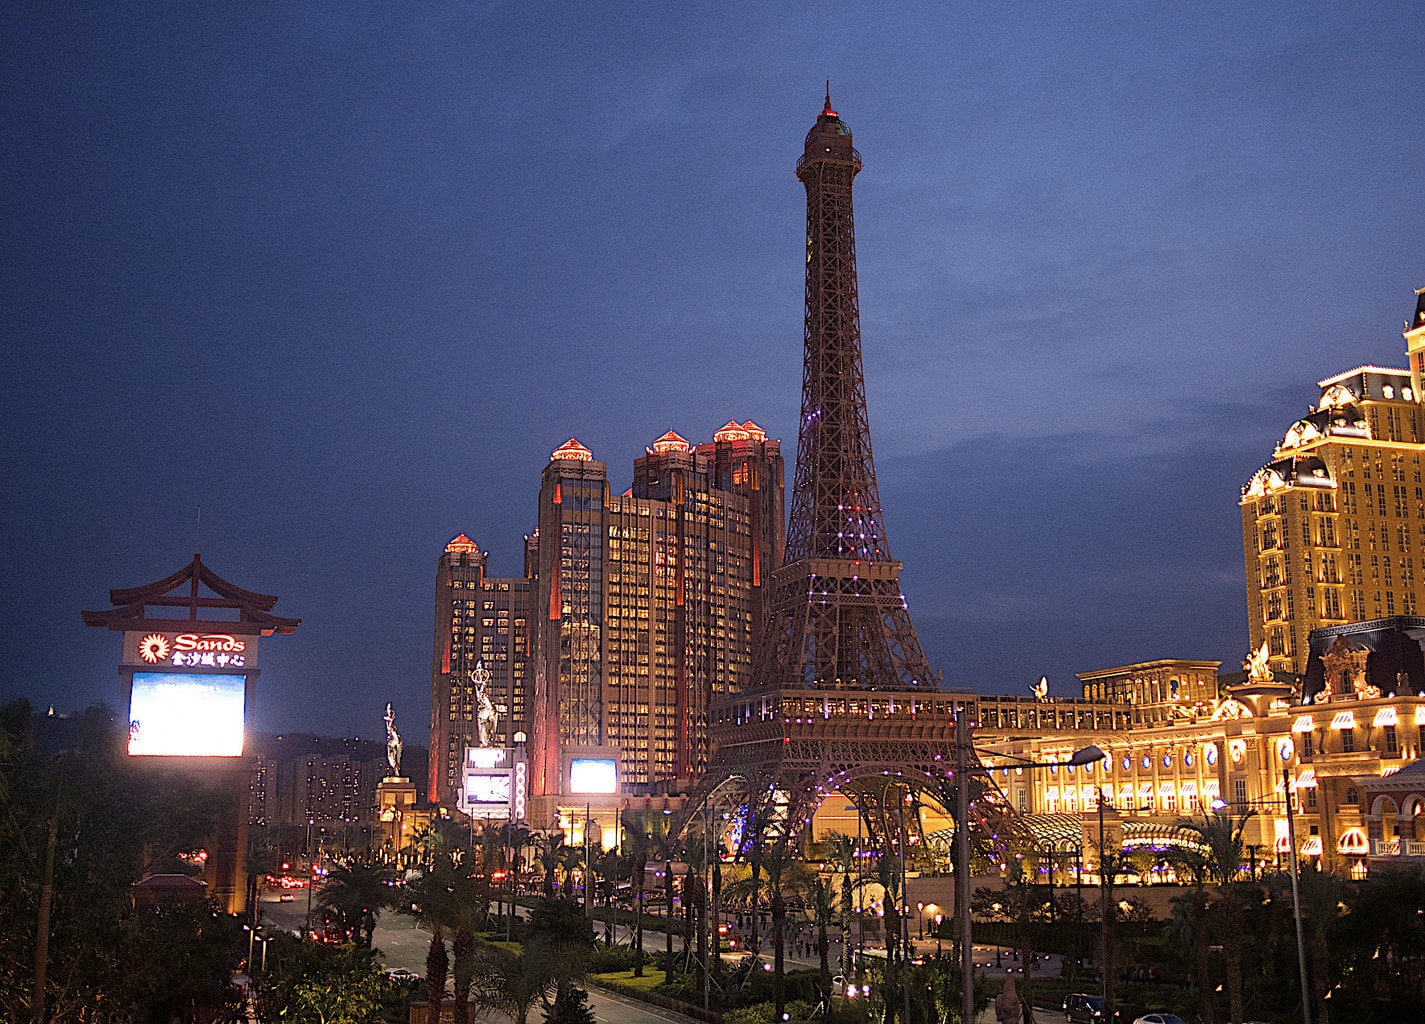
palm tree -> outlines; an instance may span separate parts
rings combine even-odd
[[[723,886],[724,897],[733,902],[741,902],[749,908],[754,920],[760,911],[762,892],[766,892],[771,916],[774,956],[774,1020],[781,1020],[785,1005],[785,944],[788,898],[798,899],[807,892],[813,874],[803,863],[792,859],[786,850],[779,846],[760,854],[759,859],[767,874],[765,886],[761,885],[755,872]]]
[[[504,846],[507,855],[506,870],[506,881],[509,897],[509,910],[505,920],[507,941],[513,937],[512,926],[516,909],[519,875],[523,857],[523,850],[530,845],[533,834],[525,825],[506,823],[498,828],[497,832]],[[503,915],[503,892],[499,901],[499,913]]]
[[[830,881],[814,873],[808,880],[806,892],[806,899],[817,932],[817,949],[820,963],[821,985],[828,1009],[831,1004],[831,977],[828,959],[828,931],[834,915],[834,898]]]
[[[563,878],[562,891],[566,897],[573,897],[574,873],[585,866],[584,850],[582,846],[565,845],[561,849],[558,861],[558,866]],[[588,873],[586,870],[584,874],[587,882]]]
[[[644,965],[643,924],[645,904],[645,885],[648,861],[661,851],[668,832],[668,818],[659,812],[629,810],[623,814],[624,836],[630,858],[636,904],[635,933],[635,977],[642,977]]]
[[[527,1024],[530,1011],[536,1003],[544,999],[553,981],[549,956],[530,948],[519,954],[494,946],[482,945],[477,954],[477,981],[474,992],[477,1005],[484,1009],[497,1011],[517,1024]]]
[[[1220,808],[1201,818],[1183,818],[1178,821],[1178,828],[1195,835],[1203,851],[1203,871],[1207,878],[1216,882],[1219,902],[1212,917],[1218,922],[1218,936],[1222,943],[1227,973],[1226,984],[1229,1000],[1229,1018],[1234,1021],[1244,1020],[1242,965],[1243,921],[1244,907],[1234,882],[1247,855],[1244,833],[1247,822],[1255,815],[1251,809],[1235,821]]]
[[[840,915],[840,926],[842,942],[841,974],[849,978],[851,971],[849,933],[854,912],[852,875],[857,865],[857,852],[856,840],[849,836],[833,831],[826,840],[830,858],[842,875],[839,891]]]
[[[406,888],[410,899],[409,908],[401,911],[415,916],[432,932],[426,962],[426,972],[431,1020],[438,1020],[450,964],[444,940],[445,932],[457,919],[456,882],[455,873],[448,860],[441,858],[407,884]]]
[[[486,876],[473,876],[464,870],[454,877],[451,887],[451,923],[454,930],[453,955],[455,1013],[455,1024],[468,1024],[469,1001],[475,968],[475,931],[483,928],[488,920],[489,886]]]
[[[545,899],[554,898],[558,873],[565,856],[566,845],[563,834],[557,832],[551,835],[542,836],[537,841],[537,858],[543,873],[543,884]]]
[[[350,934],[358,944],[370,947],[377,917],[381,910],[392,905],[394,873],[385,867],[356,863],[346,867],[335,867],[330,871],[316,899],[318,907],[331,911],[339,920],[345,933]]]

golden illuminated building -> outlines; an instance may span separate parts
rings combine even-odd
[[[1307,638],[1312,629],[1425,612],[1425,418],[1420,389],[1425,360],[1425,291],[1421,291],[1405,333],[1410,370],[1363,366],[1321,380],[1317,405],[1287,430],[1271,461],[1251,477],[1240,495],[1251,644],[1254,650],[1266,643],[1271,667],[1303,674],[1309,654]]]
[[[459,794],[466,747],[478,745],[478,699],[475,676],[477,668],[488,675],[489,696],[499,713],[495,725],[495,745],[510,746],[517,732],[525,730],[525,673],[530,644],[529,613],[530,579],[486,577],[487,555],[463,532],[447,544],[437,564],[435,638],[432,677],[429,801],[453,807]]]

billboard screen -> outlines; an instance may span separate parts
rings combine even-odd
[[[137,672],[133,674],[129,718],[129,755],[241,757],[243,746],[246,680],[244,675]]]
[[[612,794],[617,792],[617,771],[615,758],[579,758],[570,758],[570,794]]]
[[[465,785],[466,803],[471,804],[496,804],[508,806],[511,798],[511,779],[508,772],[494,774],[484,774],[468,773],[465,777]]]

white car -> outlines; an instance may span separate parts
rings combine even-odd
[[[1181,1018],[1173,1014],[1167,1013],[1151,1013],[1139,1017],[1134,1020],[1133,1024],[1187,1024]]]
[[[387,968],[384,973],[386,977],[389,981],[401,984],[414,984],[420,980],[420,976],[416,973],[404,968]]]

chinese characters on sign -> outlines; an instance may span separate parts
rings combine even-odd
[[[242,637],[224,633],[131,633],[126,634],[125,663],[152,666],[170,666],[180,668],[248,669],[255,667],[256,637]]]

